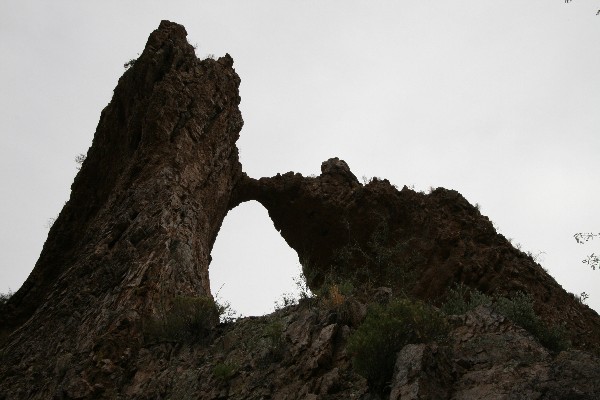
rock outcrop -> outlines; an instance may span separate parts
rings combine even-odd
[[[110,360],[117,372],[135,357],[142,342],[140,327],[141,316],[169,306],[175,295],[211,296],[208,271],[211,250],[226,212],[232,188],[241,173],[236,144],[243,122],[239,108],[239,79],[232,66],[234,61],[227,55],[217,60],[198,60],[182,26],[164,20],[150,36],[143,53],[119,81],[110,104],[103,110],[91,148],[73,184],[71,197],[54,224],[35,268],[23,286],[11,299],[2,313],[2,331],[14,331],[4,348],[7,359],[0,367],[3,392],[12,394],[8,398],[43,398],[80,397],[102,392],[111,397],[121,381],[131,378],[124,373],[117,380],[103,379],[101,360]]]
[[[362,185],[344,161],[334,158],[324,162],[319,177],[291,173],[253,180],[241,171],[236,144],[243,123],[239,108],[239,80],[229,54],[217,60],[198,60],[182,26],[164,20],[150,36],[144,51],[120,79],[110,104],[103,110],[91,148],[73,184],[71,196],[53,226],[35,268],[21,289],[0,310],[0,400],[9,399],[380,399],[564,398],[599,399],[600,360],[594,353],[600,345],[600,317],[563,290],[532,258],[516,249],[492,227],[491,222],[457,192],[439,188],[427,194],[396,188],[387,181],[375,178]],[[263,203],[279,233],[300,256],[309,287],[321,295],[266,315],[216,324],[209,282],[210,252],[227,211],[250,199]],[[521,291],[532,295],[538,316],[548,325],[564,324],[575,349],[558,352],[545,348],[537,338],[485,305],[459,315],[445,315],[446,338],[407,344],[398,351],[391,379],[377,391],[357,372],[347,343],[367,317],[370,304],[386,305],[399,296],[440,305],[450,287],[460,282],[483,293],[509,295]]]
[[[344,161],[335,158],[324,162],[319,177],[306,177],[290,172],[270,178],[255,179],[244,176],[236,186],[232,206],[248,200],[257,200],[267,209],[275,227],[290,246],[299,254],[309,286],[316,288],[329,279],[358,281],[365,287],[389,286],[397,292],[404,291],[420,299],[435,303],[442,301],[448,288],[457,283],[462,283],[488,294],[509,294],[521,291],[531,294],[536,301],[537,311],[551,324],[566,324],[573,343],[579,347],[600,349],[600,320],[597,314],[564,290],[532,257],[517,249],[502,235],[498,234],[490,221],[456,191],[439,188],[428,194],[416,192],[405,187],[400,191],[385,179],[374,178],[364,185],[359,182]]]

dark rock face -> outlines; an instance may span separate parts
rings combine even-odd
[[[529,256],[513,247],[505,237],[497,233],[490,221],[456,191],[439,188],[428,194],[418,193],[405,187],[399,191],[386,180],[374,179],[362,186],[343,160],[332,159],[323,163],[321,176],[311,178],[290,172],[270,178],[253,179],[246,176],[237,184],[232,206],[248,200],[257,200],[267,209],[275,227],[287,242],[300,255],[310,288],[316,289],[326,280],[361,282],[365,289],[388,286],[421,299],[437,303],[442,300],[447,289],[459,281],[485,293],[510,294],[519,291],[531,294],[536,301],[537,311],[551,324],[565,323],[575,346],[600,348],[600,320],[597,314],[570,295]]]
[[[454,317],[453,322],[455,327],[451,333],[448,347],[435,344],[408,344],[398,354],[394,376],[391,386],[390,400],[403,399],[567,399],[574,398],[597,399],[600,387],[597,377],[600,372],[600,359],[580,351],[565,351],[554,357],[525,331],[517,327],[505,318],[484,307],[480,307],[464,315]]]
[[[1,367],[3,390],[13,392],[12,398],[84,397],[93,393],[110,393],[126,376],[118,374],[136,353],[141,343],[139,324],[141,316],[169,305],[175,295],[211,295],[208,276],[211,249],[226,213],[231,190],[241,173],[236,144],[243,122],[239,108],[239,78],[232,67],[233,61],[228,55],[218,60],[198,60],[182,26],[164,20],[151,35],[141,56],[119,81],[112,100],[102,113],[93,144],[73,185],[71,197],[52,228],[39,260],[27,281],[11,300],[3,314],[2,329],[11,330],[19,326],[5,347],[10,360]],[[118,379],[110,381],[101,370],[101,360],[109,360]]]
[[[541,318],[549,324],[565,323],[574,346],[587,351],[600,344],[600,317],[565,292],[531,257],[513,248],[503,236],[497,234],[490,221],[454,190],[437,189],[426,195],[405,188],[398,190],[386,180],[374,179],[362,185],[344,161],[334,158],[323,163],[321,176],[308,178],[292,173],[254,180],[243,174],[235,144],[243,123],[239,109],[239,80],[228,55],[217,60],[198,60],[182,26],[164,20],[150,38],[141,56],[120,80],[111,102],[102,113],[92,146],[72,188],[71,197],[53,226],[37,264],[25,284],[0,311],[0,399],[158,399],[381,399],[353,368],[346,342],[366,317],[369,303],[388,303],[400,293],[439,305],[448,287],[460,282],[489,294],[524,291],[532,295]],[[591,353],[575,349],[553,355],[528,333],[485,306],[463,315],[445,317],[450,326],[446,341],[405,345],[397,354],[394,373],[384,395],[392,399],[557,398],[597,399],[600,391],[600,360]],[[247,200],[257,200],[267,208],[277,230],[301,258],[309,286],[314,290],[349,281],[354,285],[356,294],[342,294],[335,285],[327,294],[278,311],[267,316],[208,326],[209,334],[199,341],[148,336],[145,321],[186,297],[211,298],[208,276],[211,249],[227,211]]]

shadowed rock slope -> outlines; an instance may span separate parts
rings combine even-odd
[[[580,303],[573,295],[568,293],[528,255],[517,249],[502,235],[498,234],[490,221],[456,191],[437,188],[429,194],[419,193],[405,187],[398,191],[388,180],[375,178],[363,185],[357,179],[344,161],[334,158],[323,163],[321,176],[307,178],[291,172],[270,178],[253,179],[246,176],[238,182],[232,205],[248,200],[257,200],[267,209],[275,227],[291,247],[299,254],[309,285],[314,288],[329,280],[360,282],[363,288],[386,286],[433,303],[442,301],[447,289],[458,283],[463,283],[484,293],[508,295],[520,291],[531,294],[535,300],[537,311],[551,324],[566,324],[573,344],[583,348],[600,348],[600,320],[597,313]]]
[[[488,221],[456,191],[437,189],[426,195],[405,188],[398,190],[386,180],[376,179],[361,185],[345,163],[337,158],[324,162],[318,178],[291,173],[255,180],[243,174],[236,145],[243,122],[239,109],[239,80],[229,54],[217,60],[198,60],[182,26],[164,20],[150,36],[142,54],[119,81],[110,104],[102,112],[92,146],[74,182],[71,197],[51,229],[39,259],[27,281],[0,310],[0,399],[381,399],[563,398],[596,399],[600,390],[600,361],[591,351],[600,344],[600,317],[567,293],[530,257],[514,248]],[[276,228],[301,258],[308,284],[318,295],[268,315],[217,324],[208,277],[211,249],[227,211],[248,200],[257,200],[267,208]],[[459,282],[484,293],[511,296],[520,291],[531,294],[538,315],[549,326],[564,324],[575,349],[561,351],[545,348],[536,337],[486,304],[457,315],[440,313],[447,334],[432,339],[409,342],[395,350],[384,381],[368,377],[355,366],[356,354],[347,347],[375,310],[398,302],[442,304],[449,289]],[[423,328],[415,321],[414,333]]]

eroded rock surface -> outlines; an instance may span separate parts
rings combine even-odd
[[[439,303],[448,288],[457,283],[462,283],[488,294],[510,294],[520,291],[531,294],[536,301],[537,311],[551,324],[565,323],[575,346],[600,348],[600,319],[596,313],[569,294],[528,255],[514,248],[504,236],[497,233],[490,220],[456,191],[438,188],[427,194],[413,191],[405,186],[400,191],[385,179],[374,178],[367,183],[361,184],[344,161],[335,158],[324,162],[319,177],[307,177],[290,172],[267,178],[254,179],[246,176],[237,184],[231,207],[248,200],[257,200],[267,209],[275,227],[290,246],[298,253],[310,286],[315,289],[329,280],[361,282],[363,287],[389,286],[396,292],[403,291],[423,300]]]
[[[599,399],[600,383],[596,377],[600,375],[600,358],[576,350],[564,351],[555,356],[544,348],[529,334],[489,308],[482,306],[462,316],[456,316],[452,322],[455,327],[449,335],[450,339],[447,345],[432,343],[407,345],[398,354],[394,376],[391,386],[390,400],[435,399]]]
[[[385,179],[360,183],[345,162],[336,158],[324,162],[318,178],[291,173],[255,180],[243,174],[235,144],[243,123],[239,109],[239,80],[228,55],[216,60],[198,60],[182,26],[164,20],[150,38],[141,56],[120,80],[111,102],[102,113],[92,146],[72,188],[71,197],[51,230],[41,256],[28,280],[0,311],[0,399],[381,399],[564,398],[599,399],[600,360],[593,353],[575,349],[553,354],[528,333],[485,306],[461,315],[444,317],[450,325],[448,337],[438,342],[408,344],[397,353],[393,378],[382,393],[376,393],[355,370],[346,343],[364,321],[370,303],[386,304],[401,295],[439,304],[448,288],[459,281],[486,293],[509,294],[518,290],[530,293],[543,320],[549,324],[565,323],[573,343],[580,349],[591,350],[600,343],[600,317],[565,292],[531,257],[517,250],[458,192],[439,188],[427,195],[405,188],[398,190]],[[211,248],[227,211],[247,200],[257,200],[267,208],[277,230],[302,259],[309,286],[322,294],[269,315],[219,324],[202,320],[202,335],[179,335],[174,320],[159,319],[179,298],[196,305],[211,297],[208,276]],[[158,334],[150,329],[155,321],[171,323],[170,334]],[[354,289],[341,293],[346,282]]]
[[[73,184],[71,197],[52,228],[39,260],[23,287],[13,296],[2,314],[2,330],[9,331],[17,327],[3,350],[8,358],[0,367],[3,392],[10,398],[82,398],[94,395],[114,396],[122,382],[129,379],[127,366],[136,356],[141,344],[140,317],[167,307],[176,295],[211,296],[208,275],[211,249],[227,210],[231,189],[241,173],[236,144],[243,122],[239,108],[239,79],[232,66],[234,61],[227,55],[217,60],[198,60],[182,26],[164,20],[150,36],[143,53],[119,81],[110,104],[103,110],[91,148]]]

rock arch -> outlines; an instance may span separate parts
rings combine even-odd
[[[227,211],[245,201],[256,200],[266,208],[280,234],[305,262],[304,266],[310,288],[317,288],[329,278],[350,279],[366,287],[405,285],[401,288],[420,298],[438,302],[447,286],[460,281],[486,292],[524,290],[534,296],[539,312],[548,323],[565,322],[575,346],[599,345],[600,325],[597,315],[570,296],[528,256],[512,247],[504,237],[496,233],[489,220],[454,190],[437,189],[428,195],[407,189],[398,190],[386,180],[375,179],[362,186],[344,162],[334,158],[323,163],[321,175],[311,179],[291,172],[269,178],[252,179],[242,172],[236,145],[243,123],[239,107],[239,79],[229,55],[217,59],[198,60],[182,26],[164,20],[150,36],[143,53],[119,81],[110,104],[102,112],[92,146],[72,186],[71,197],[51,229],[39,259],[26,282],[0,311],[0,334],[8,337],[3,345],[4,359],[0,366],[0,388],[14,398],[81,398],[118,393],[141,354],[143,340],[141,318],[178,295],[210,295],[208,270],[212,248]],[[412,274],[409,287],[396,274],[400,271]],[[111,375],[106,374],[104,360],[110,360]],[[70,366],[66,371],[55,373],[63,362]]]

